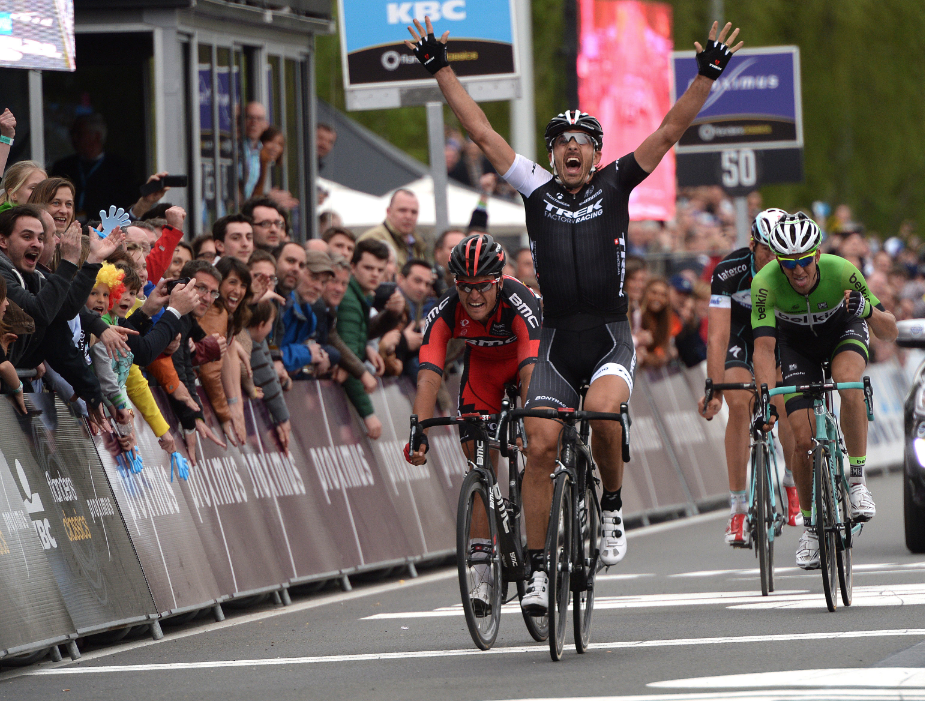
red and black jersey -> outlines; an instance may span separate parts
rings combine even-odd
[[[462,305],[455,287],[447,291],[428,315],[425,321],[423,342],[419,352],[420,367],[442,374],[446,355],[447,342],[452,338],[460,338],[467,342],[470,354],[486,355],[500,360],[517,357],[519,368],[536,361],[539,347],[540,331],[542,317],[539,301],[532,291],[515,278],[504,275],[499,301],[493,314],[483,322],[473,320]]]

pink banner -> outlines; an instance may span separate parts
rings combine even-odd
[[[670,57],[673,48],[671,7],[667,4],[622,0],[579,0],[580,16],[580,50],[577,64],[580,109],[598,117],[604,129],[603,165],[635,150],[656,129],[671,106],[670,97],[671,70]],[[629,206],[631,220],[667,220],[673,218],[675,210],[676,187],[674,151],[670,151],[651,175],[633,191]]]

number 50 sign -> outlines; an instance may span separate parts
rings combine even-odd
[[[766,47],[738,50],[721,78],[716,81],[703,108],[676,146],[678,186],[721,185],[732,194],[739,195],[765,184],[803,181],[803,140],[798,47]],[[674,72],[673,99],[682,94],[698,74],[694,52],[673,52],[672,57]]]

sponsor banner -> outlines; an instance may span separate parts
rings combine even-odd
[[[604,132],[602,164],[609,163],[634,150],[650,135],[657,130],[671,106],[672,13],[670,4],[630,0],[579,0],[580,24],[580,45],[577,63],[579,102],[582,110],[596,116],[601,122]],[[630,219],[635,220],[667,220],[674,217],[676,196],[674,152],[669,152],[650,176],[632,191],[629,203]]]
[[[438,35],[450,30],[448,58],[458,76],[464,79],[515,74],[514,27],[513,12],[510,0],[437,0],[408,2],[384,0],[339,0],[340,31],[346,89],[374,85],[434,86],[432,79],[403,42],[411,37],[407,29],[416,18],[423,24],[425,15],[431,17]]]
[[[670,448],[664,435],[658,418],[655,413],[657,409],[647,389],[649,373],[638,369],[632,398],[629,406],[632,422],[630,430],[630,445],[631,461],[625,466],[623,500],[625,505],[624,512],[627,517],[643,515],[647,512],[687,506],[690,501],[673,465],[669,452]]]
[[[663,369],[646,373],[655,409],[665,430],[665,435],[678,459],[679,467],[694,503],[725,492],[728,488],[728,481],[725,472],[715,468],[724,464],[724,445],[711,440],[706,430],[706,422],[697,414],[697,402],[699,397],[695,397],[688,386],[685,374],[679,368]]]
[[[99,458],[84,428],[53,395],[45,393],[29,396],[41,413],[22,417],[6,402],[0,403],[0,430],[3,434],[0,450],[7,468],[17,481],[17,493],[38,535],[71,619],[80,633],[107,628],[115,622],[140,621],[156,613],[152,597]]]
[[[76,627],[72,621],[52,570],[31,511],[38,517],[44,513],[44,503],[41,496],[33,491],[26,497],[22,491],[22,479],[10,470],[16,466],[15,457],[12,465],[8,465],[4,454],[0,453],[0,517],[0,658],[10,651],[20,651],[34,647],[36,642],[56,640],[76,635]],[[2,401],[4,412],[0,430],[5,451],[10,434],[19,430],[9,411],[7,403]]]
[[[799,50],[795,45],[738,50],[721,77],[714,82],[710,95],[697,117],[676,146],[678,153],[700,151],[720,151],[739,147],[762,148],[803,148]],[[673,100],[683,94],[697,76],[695,51],[674,52],[672,59],[674,71]]]

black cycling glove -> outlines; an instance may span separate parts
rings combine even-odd
[[[753,417],[753,427],[757,430],[763,430],[764,425],[770,421],[766,422],[763,417],[760,408],[757,408]],[[769,415],[775,419],[779,419],[779,414],[775,404],[770,404]]]
[[[873,307],[866,299],[861,292],[853,290],[849,292],[847,303],[847,311],[849,315],[862,319],[867,319],[872,315]]]
[[[704,50],[696,54],[699,75],[715,80],[720,76],[732,57],[732,53],[727,45],[713,40],[708,40]]]
[[[447,48],[446,44],[436,39],[434,33],[430,33],[418,41],[413,50],[414,54],[417,58],[432,75],[441,69],[449,65],[447,54]]]

